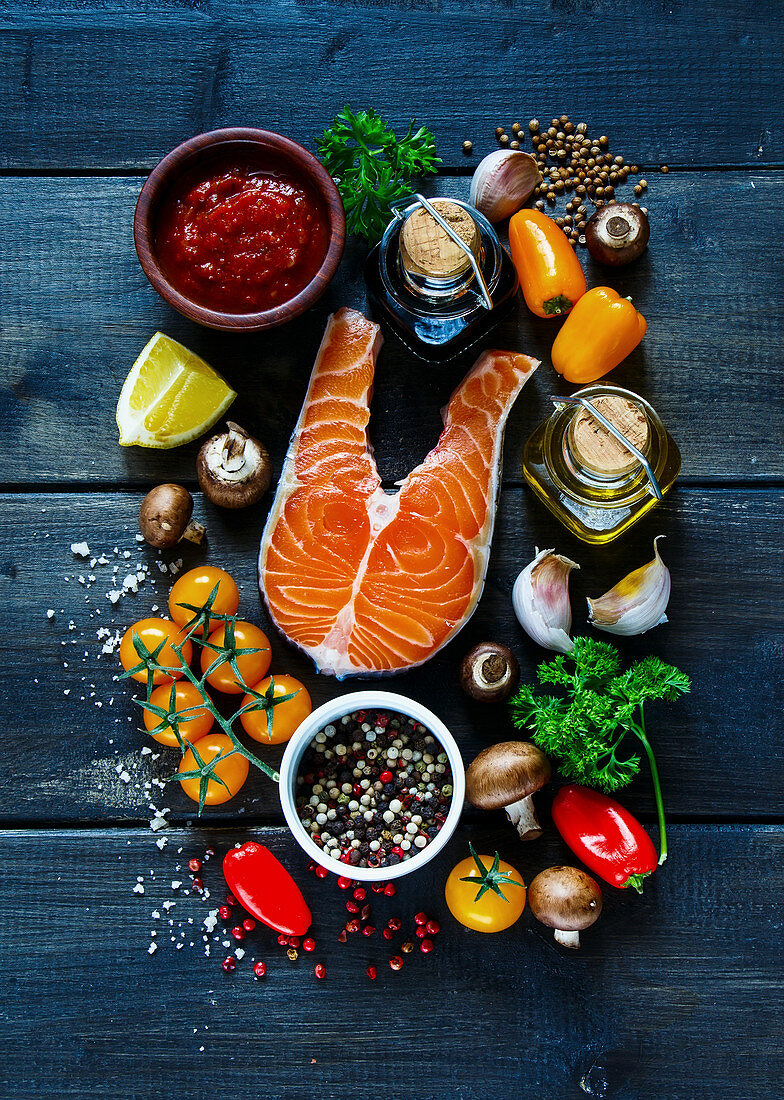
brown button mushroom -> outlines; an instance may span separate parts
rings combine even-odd
[[[551,767],[548,759],[538,747],[529,742],[515,741],[496,744],[483,749],[472,762],[466,772],[466,797],[471,804],[481,809],[505,809],[508,817],[516,827],[522,840],[536,839],[542,832],[533,805],[531,796],[548,782],[551,776]]]
[[[555,866],[543,871],[533,879],[529,887],[528,900],[532,912],[540,922],[554,929],[554,939],[563,946],[576,949],[580,946],[579,932],[593,925],[602,912],[602,895],[600,887],[594,879],[581,870],[567,866]]]
[[[227,422],[227,431],[209,438],[200,449],[197,460],[197,475],[200,487],[207,497],[218,506],[233,509],[240,509],[256,503],[269,488],[272,476],[270,456],[262,444],[234,422]]]
[[[468,695],[479,701],[494,702],[506,699],[511,693],[519,677],[519,665],[514,655],[508,647],[500,643],[484,642],[477,645],[464,657],[460,667],[460,681],[463,688]]]
[[[148,543],[157,548],[170,548],[183,539],[201,544],[206,530],[203,525],[191,519],[194,503],[191,494],[183,487],[177,484],[167,483],[158,486],[150,491],[142,501],[139,514],[139,525],[141,534]]]

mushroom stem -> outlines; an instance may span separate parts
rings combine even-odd
[[[185,529],[180,538],[191,542],[197,545],[201,545],[205,535],[206,529],[204,525],[194,520],[192,520]]]
[[[506,813],[510,820],[516,827],[521,840],[534,840],[541,836],[543,831],[538,820],[533,803],[532,795],[529,795],[505,807]]]
[[[559,929],[554,929],[554,935],[555,941],[565,947],[575,949],[579,949],[580,943],[579,931],[567,931]]]

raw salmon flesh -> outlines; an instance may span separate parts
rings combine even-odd
[[[259,560],[260,587],[277,628],[312,658],[320,672],[338,676],[396,673],[425,662],[458,632],[474,611],[483,589],[499,488],[503,429],[510,407],[539,362],[524,355],[500,351],[485,351],[453,394],[444,413],[444,428],[436,446],[393,495],[384,491],[366,435],[375,364],[382,339],[378,327],[356,311],[342,308],[329,320],[262,539]]]

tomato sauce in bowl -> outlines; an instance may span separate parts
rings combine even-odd
[[[173,287],[186,298],[208,309],[231,314],[252,313],[272,309],[292,299],[310,284],[324,262],[330,242],[330,227],[320,195],[307,182],[287,172],[248,161],[216,161],[206,170],[187,172],[172,188],[160,206],[155,229],[155,252],[161,269]]]

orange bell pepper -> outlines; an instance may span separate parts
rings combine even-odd
[[[559,332],[552,346],[551,357],[554,369],[571,383],[586,384],[599,379],[621,363],[641,341],[647,329],[647,323],[628,298],[621,298],[612,288],[598,287],[590,290],[580,299]]]
[[[567,314],[585,293],[587,284],[582,268],[572,246],[559,226],[543,213],[534,209],[522,209],[511,218],[509,224],[509,239],[511,252],[526,303],[532,312],[542,318],[558,317]]]

